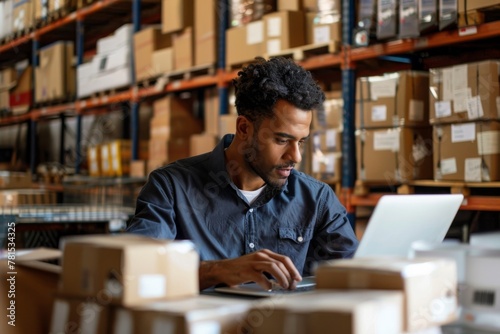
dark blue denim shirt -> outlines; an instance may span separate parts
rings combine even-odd
[[[202,261],[235,258],[265,248],[280,254],[287,255],[303,275],[312,275],[311,269],[315,262],[330,259],[352,257],[358,245],[357,239],[346,216],[346,211],[329,186],[301,172],[293,170],[284,186],[279,190],[266,187],[253,203],[249,204],[246,199],[230,179],[225,166],[224,149],[231,143],[233,136],[227,134],[213,151],[205,154],[177,161],[150,173],[148,181],[138,196],[135,216],[126,231],[156,238],[173,239],[188,239],[193,241],[197,247]]]

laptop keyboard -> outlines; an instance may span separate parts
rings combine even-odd
[[[288,289],[276,288],[272,290],[272,293],[279,294],[291,294],[303,292],[306,292],[314,290],[315,286],[313,285],[309,285],[307,286],[297,287],[296,289],[292,290]]]

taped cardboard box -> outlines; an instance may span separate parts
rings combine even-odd
[[[193,0],[162,0],[162,21],[162,33],[171,33],[179,31],[187,27],[193,26],[194,14],[194,5]]]
[[[80,333],[103,334],[110,333],[109,328],[112,314],[112,310],[107,299],[103,298],[88,298],[82,299],[74,298],[56,297],[52,307],[52,316],[50,322],[50,333]]]
[[[434,147],[433,154],[434,180],[440,180],[478,182],[500,181],[500,122],[496,121],[487,122],[474,122],[451,124],[434,125],[433,130],[433,141]]]
[[[477,120],[500,119],[500,61],[490,60],[480,62],[470,63],[447,67],[430,69],[430,92],[429,96],[430,110],[430,124],[472,121]]]
[[[32,75],[33,71],[31,65],[26,65],[17,70],[17,81],[15,87],[11,89],[9,100],[10,108],[13,114],[22,114],[28,111],[32,104],[32,92],[33,84]]]
[[[39,248],[18,250],[15,256],[15,274],[10,274],[8,259],[3,257],[0,261],[0,275],[2,282],[0,290],[2,295],[0,299],[0,306],[6,316],[0,323],[0,332],[4,333],[19,334],[29,333],[38,334],[44,334],[49,333],[52,306],[55,296],[60,276],[61,268],[57,265],[45,261],[56,261],[61,258],[61,253],[58,249]],[[15,326],[9,325],[8,321],[14,321]],[[13,312],[7,308],[14,308]],[[9,255],[6,251],[5,256]]]
[[[125,234],[127,235],[93,235],[68,237],[63,240],[63,257],[61,282],[59,290],[60,296],[81,298],[101,296],[108,299],[110,304],[128,306],[140,305],[156,301],[181,298],[199,295],[198,276],[199,256],[192,243],[188,241],[157,240],[137,235]]]
[[[151,334],[160,332],[185,334],[192,333],[241,333],[241,322],[253,301],[215,296],[207,296],[201,295],[199,296],[185,298],[181,300],[152,303],[141,307],[127,308],[118,308],[114,316],[114,321],[111,329],[113,333],[130,334]]]
[[[171,36],[168,34],[163,34],[160,27],[153,26],[144,28],[134,34],[134,63],[136,79],[138,80],[142,80],[150,78],[160,74],[154,66],[153,59],[153,55],[155,51],[166,48],[171,47],[172,43]]]
[[[449,323],[457,319],[457,268],[454,260],[442,258],[417,258],[413,259],[399,258],[359,258],[323,262],[317,267],[316,274],[317,289],[374,289],[403,291],[404,297],[404,330],[409,332],[421,330]]]
[[[226,42],[227,40],[226,57],[228,67],[235,66],[239,66],[244,63],[253,62],[255,58],[264,54],[266,49],[265,40],[265,25],[263,20],[259,20],[254,22],[249,23],[245,26],[233,27],[226,30]]]
[[[367,128],[401,126],[427,126],[429,123],[429,100],[428,96],[429,76],[427,72],[411,71],[403,71],[380,76],[362,77],[357,80],[356,95],[356,129]]]
[[[266,14],[263,18],[266,29],[265,32],[265,52],[270,55],[279,53],[284,50],[304,45],[306,43],[305,28],[305,20],[304,13],[299,11],[283,11]]]
[[[399,291],[351,290],[322,290],[294,295],[274,297],[256,303],[248,313],[245,323],[246,332],[256,334],[274,333],[279,334],[295,334],[308,333],[315,334],[324,333],[327,328],[338,334],[366,334],[370,333],[401,334],[403,327],[403,294]]]
[[[341,129],[327,129],[325,130],[316,130],[311,133],[312,141],[312,175],[316,178],[325,182],[340,182],[341,178],[341,174],[342,154],[341,149],[342,137],[342,133]]]
[[[357,174],[359,180],[381,182],[388,185],[394,185],[412,180],[427,179],[431,178],[433,173],[432,168],[432,151],[433,147],[432,138],[432,129],[429,127],[418,128],[396,127],[398,128],[374,129],[362,129],[355,132],[356,138]]]

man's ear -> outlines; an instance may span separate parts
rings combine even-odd
[[[240,139],[245,140],[252,137],[253,135],[253,131],[254,129],[253,124],[247,117],[243,116],[238,116],[236,122],[236,134]]]

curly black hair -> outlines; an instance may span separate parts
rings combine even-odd
[[[236,97],[235,103],[238,115],[242,115],[255,122],[274,115],[274,107],[277,101],[282,99],[303,110],[318,110],[322,107],[325,97],[324,93],[312,77],[310,72],[301,67],[292,60],[282,57],[272,58],[266,61],[264,58],[257,57],[256,62],[245,67],[238,73],[238,78],[233,80]]]

